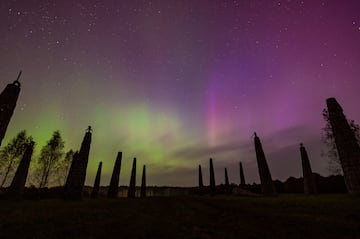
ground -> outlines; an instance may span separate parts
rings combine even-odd
[[[273,197],[201,196],[173,197],[159,197],[140,199],[85,199],[81,201],[46,200],[0,201],[0,238],[164,238],[307,238],[360,238],[360,198],[347,195],[319,195],[315,196],[295,195],[281,195]]]

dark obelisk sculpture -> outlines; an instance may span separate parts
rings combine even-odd
[[[110,184],[108,191],[108,198],[116,198],[118,193],[119,187],[119,180],[121,168],[122,154],[122,152],[118,152],[117,157],[115,162],[113,171],[111,179]]]
[[[225,186],[228,187],[229,185],[229,180],[228,175],[227,168],[225,168]]]
[[[25,151],[18,167],[14,177],[10,186],[8,189],[7,193],[9,198],[21,199],[23,195],[26,181],[28,173],[30,163],[34,147],[34,143],[32,140],[26,147]]]
[[[91,193],[91,197],[93,198],[97,198],[98,196],[99,191],[100,187],[100,182],[102,166],[102,162],[100,162],[98,168],[96,176],[94,183],[94,185]]]
[[[256,155],[259,172],[261,184],[261,189],[263,194],[267,195],[276,194],[275,188],[272,179],[267,163],[265,155],[259,137],[254,132],[254,140]]]
[[[8,84],[2,92],[1,91],[0,98],[0,146],[2,142],[2,141],[5,136],[7,129],[9,123],[14,112],[19,95],[21,87],[19,80],[20,77],[22,72],[20,71],[16,81],[15,80],[12,84]]]
[[[64,195],[66,199],[82,199],[82,193],[85,181],[86,173],[87,168],[91,142],[92,130],[91,126],[89,126],[86,132],[82,142],[81,147],[79,152],[74,154],[72,163],[67,179],[65,187],[65,195]]]
[[[341,164],[343,170],[345,183],[349,193],[351,194],[360,195],[360,148],[358,144],[355,136],[349,125],[348,121],[343,113],[343,109],[336,100],[335,98],[329,98],[326,100],[328,111],[330,124],[331,126],[337,150]]]
[[[244,175],[242,163],[240,161],[239,165],[240,169],[240,186],[245,186],[246,182],[245,184],[245,176]]]
[[[146,196],[146,167],[144,164],[143,169],[142,178],[141,187],[140,196],[141,198],[145,198]]]
[[[303,173],[304,189],[304,193],[307,194],[316,194],[317,192],[317,190],[313,174],[311,168],[310,163],[307,152],[305,148],[301,142],[300,147],[300,149],[302,165]]]
[[[198,168],[198,177],[199,191],[199,195],[202,195],[204,190],[203,179],[201,165],[199,165]]]
[[[136,190],[136,158],[134,158],[133,163],[131,174],[130,182],[128,192],[128,197],[131,198],[135,198]]]
[[[225,193],[229,193],[230,191],[229,185],[230,187],[228,175],[227,168],[225,168]]]
[[[67,191],[70,184],[73,180],[74,174],[74,172],[78,167],[77,163],[78,164],[79,153],[80,152],[76,151],[73,156],[72,159],[71,164],[66,181],[64,188],[65,190],[65,194],[66,192]]]
[[[210,190],[211,194],[215,195],[216,194],[216,190],[215,177],[213,163],[212,158],[210,158]]]

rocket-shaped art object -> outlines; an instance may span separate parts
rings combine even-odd
[[[21,160],[14,177],[10,186],[8,189],[8,196],[11,198],[21,199],[23,195],[26,181],[28,173],[30,163],[33,152],[34,147],[34,143],[32,140],[30,143],[26,145],[26,148]]]
[[[339,157],[343,171],[344,175],[345,183],[350,194],[354,194],[359,195],[360,193],[360,148],[356,138],[353,131],[350,126],[343,112],[342,108],[336,100],[335,98],[328,98],[326,101],[328,110],[328,114],[330,123],[335,141],[336,146]]]
[[[147,197],[146,196],[146,167],[144,164],[143,169],[142,179],[141,186],[140,197],[143,198]]]
[[[276,194],[275,188],[273,184],[272,178],[269,170],[264,152],[259,137],[254,132],[254,140],[256,155],[259,172],[261,184],[262,193],[266,195]]]
[[[245,186],[246,182],[245,184],[245,176],[244,175],[242,163],[240,161],[239,165],[240,171],[240,186]]]
[[[310,163],[307,152],[303,144],[300,144],[300,149],[303,172],[304,188],[304,193],[307,194],[316,194],[317,192],[317,190],[314,178],[312,172],[311,168]]]
[[[119,180],[121,168],[122,154],[122,152],[118,152],[114,167],[111,179],[110,184],[108,191],[108,197],[111,198],[116,198],[118,193],[119,185]]]
[[[65,199],[81,199],[84,185],[85,181],[87,167],[91,143],[92,134],[92,130],[89,125],[86,132],[81,145],[80,151],[74,154],[72,163],[69,172],[66,182],[65,189]]]
[[[130,182],[128,192],[128,197],[131,198],[135,198],[136,190],[136,158],[134,158],[133,163],[131,174]]]
[[[94,184],[91,195],[92,198],[97,198],[98,196],[99,191],[100,187],[100,182],[102,166],[102,162],[100,162],[98,168],[96,176],[94,183]]]
[[[210,190],[212,195],[215,195],[216,193],[216,189],[215,176],[214,172],[213,161],[211,157],[209,161],[210,165]]]
[[[230,185],[228,175],[227,168],[225,168],[225,193],[229,193],[231,192],[230,187]]]
[[[202,169],[200,164],[198,167],[198,178],[199,190],[199,194],[202,195],[204,191],[203,178],[202,173]]]
[[[21,87],[19,80],[20,77],[22,72],[20,71],[16,81],[15,80],[12,84],[8,84],[2,92],[1,91],[0,98],[0,146],[2,142],[2,141],[5,136],[7,129],[9,123],[14,112],[19,95]]]

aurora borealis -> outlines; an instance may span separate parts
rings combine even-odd
[[[224,183],[223,167],[227,167],[230,181],[239,184],[239,161],[243,162],[246,183],[259,182],[252,135],[255,130],[261,139],[273,179],[283,180],[291,176],[302,176],[299,143],[303,142],[308,151],[313,171],[325,175],[329,174],[327,159],[320,156],[323,145],[321,141],[321,129],[325,124],[321,114],[327,97],[336,97],[348,117],[360,124],[360,112],[357,104],[360,100],[360,1],[323,0],[283,1],[259,0],[230,1],[210,0],[160,0],[156,1],[144,0],[98,0],[59,1],[53,0],[3,0],[0,4],[0,74],[1,90],[10,82],[15,80],[19,70],[23,70],[21,81],[22,88],[16,109],[4,140],[4,144],[23,128],[36,139],[36,153],[58,128],[62,134],[68,149],[78,149],[88,124],[94,129],[86,183],[92,186],[99,161],[103,161],[102,185],[108,185],[117,152],[123,151],[120,185],[129,184],[132,158],[138,159],[137,182],[140,182],[142,164],[146,164],[148,185],[168,185],[189,186],[196,185],[198,164],[202,165],[205,184],[209,184],[209,158],[213,157],[217,184]]]

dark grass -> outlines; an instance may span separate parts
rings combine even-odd
[[[194,196],[182,197],[163,197],[139,199],[99,199],[95,200],[85,199],[81,201],[46,200],[0,201],[0,238],[360,238],[360,198],[346,195],[321,195],[315,196],[293,195],[280,195],[275,197],[260,197],[210,196],[198,197]]]

